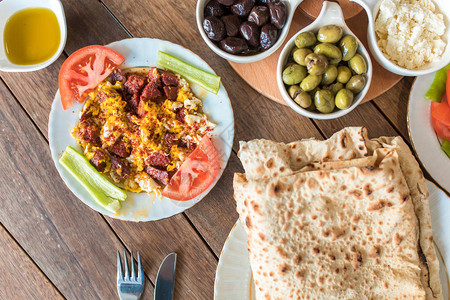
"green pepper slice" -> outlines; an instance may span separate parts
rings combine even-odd
[[[112,213],[116,213],[121,207],[120,201],[124,201],[127,197],[127,195],[124,191],[113,184],[93,167],[87,159],[70,146],[68,146],[59,161],[64,168],[79,182],[100,205]]]
[[[435,75],[434,79],[430,87],[426,93],[425,95],[426,99],[428,99],[437,102],[441,102],[442,97],[446,90],[447,70],[449,70],[450,68],[450,64],[445,67],[437,71]]]
[[[445,139],[444,138],[442,145],[441,144],[441,149],[446,153],[449,158],[450,158],[450,141]]]
[[[170,70],[183,76],[187,79],[198,84],[207,90],[215,94],[219,92],[221,78],[214,74],[204,71],[189,64],[165,52],[159,51],[158,58],[158,65],[165,68]]]

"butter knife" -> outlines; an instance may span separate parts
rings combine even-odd
[[[173,300],[173,295],[175,276],[176,265],[177,255],[176,253],[171,253],[165,257],[159,268],[156,280],[154,295],[154,300]]]

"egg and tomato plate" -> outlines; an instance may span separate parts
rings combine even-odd
[[[171,71],[151,67],[147,68],[115,69],[109,77],[99,83],[89,94],[81,112],[79,121],[72,131],[72,135],[83,149],[83,154],[99,172],[105,175],[120,187],[133,192],[155,192],[158,197],[162,195],[175,200],[188,200],[198,195],[208,188],[214,180],[219,170],[217,155],[207,133],[212,131],[216,125],[209,121],[202,109],[202,101],[195,96],[186,80]]]

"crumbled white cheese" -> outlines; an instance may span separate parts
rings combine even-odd
[[[185,120],[188,125],[192,125],[196,123],[199,123],[202,119],[202,117],[192,114],[185,116]]]
[[[377,42],[379,47],[386,57],[398,65],[408,69],[417,69],[440,58],[444,51],[447,42],[443,38],[446,28],[443,15],[439,13],[434,4],[431,0],[383,0],[380,6],[379,10],[375,23],[375,29],[377,36]]]
[[[202,106],[202,101],[199,99],[194,97],[191,99],[186,99],[184,102],[184,107],[188,109],[193,110],[197,108],[198,107]]]

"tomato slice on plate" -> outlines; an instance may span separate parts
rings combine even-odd
[[[194,198],[206,190],[214,181],[219,171],[219,164],[217,154],[210,140],[207,136],[204,136],[196,148],[183,163],[176,173],[174,174],[169,183],[163,190],[162,195],[173,200],[186,201]]]
[[[432,101],[430,105],[432,106],[430,108],[431,112],[431,116],[447,126],[450,126],[450,107],[447,102],[448,102],[446,95],[445,94],[440,103]]]
[[[444,139],[449,140],[450,140],[450,126],[446,126],[445,124],[441,122],[437,119],[432,116],[432,123],[437,135]]]
[[[61,68],[59,74],[59,90],[64,111],[72,106],[72,100],[74,96],[78,102],[82,103],[88,95],[102,81],[109,76],[116,67],[123,63],[125,58],[110,48],[98,45],[91,45],[77,50],[66,59]]]

